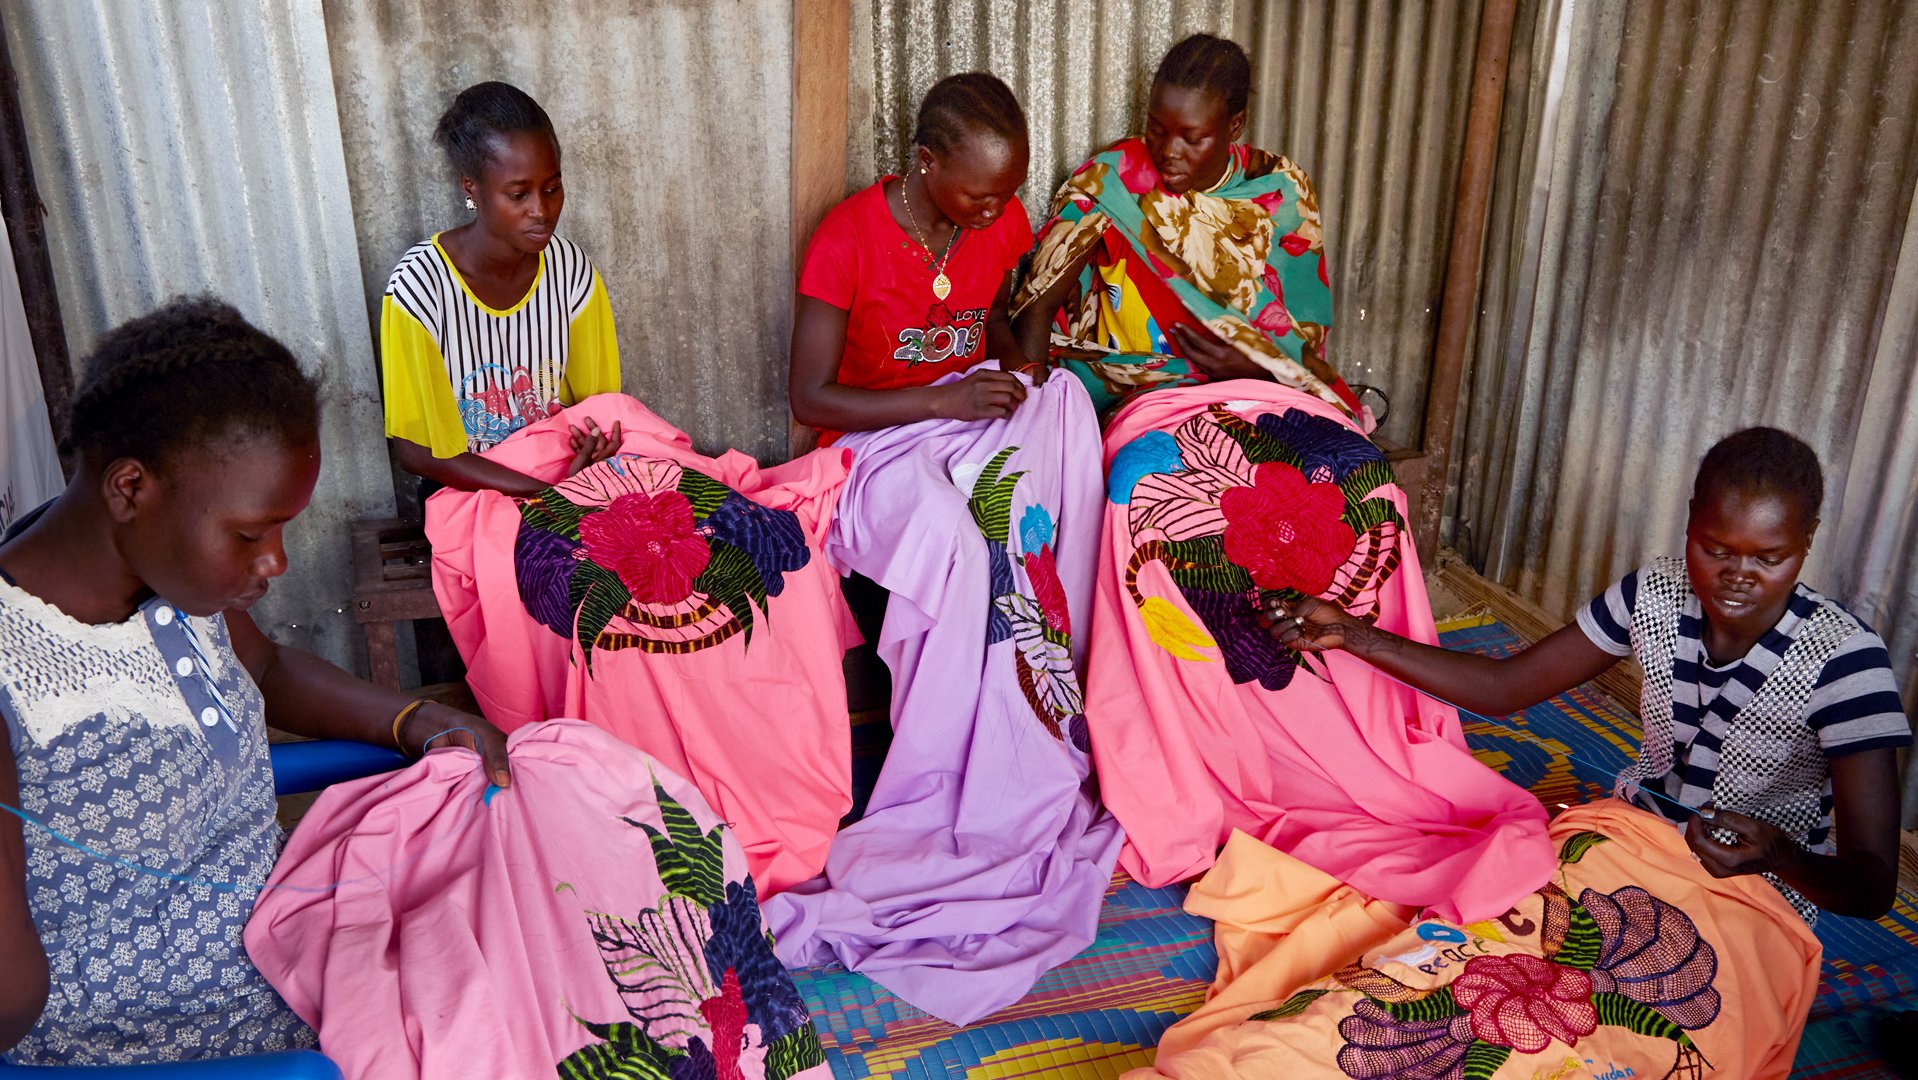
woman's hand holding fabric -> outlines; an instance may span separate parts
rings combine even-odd
[[[1686,822],[1685,835],[1688,844],[1703,866],[1715,877],[1722,878],[1748,874],[1783,872],[1802,850],[1789,835],[1770,823],[1728,810],[1707,809],[1709,820],[1702,813]],[[1715,830],[1722,830],[1736,835],[1736,843],[1723,842],[1713,835]]]
[[[1170,332],[1189,361],[1214,381],[1245,378],[1262,379],[1269,377],[1267,372],[1238,349],[1201,328],[1176,323]]]
[[[1051,364],[1043,361],[1022,361],[1011,365],[1006,370],[1027,375],[1031,380],[1034,387],[1043,386],[1053,369]]]
[[[610,430],[601,430],[591,418],[586,418],[584,430],[578,427],[569,427],[574,456],[568,468],[567,475],[572,475],[619,452],[622,436],[621,425],[617,420]]]
[[[936,416],[941,418],[965,421],[1008,418],[1026,398],[1026,386],[1014,374],[980,367],[960,380],[940,386]]]
[[[482,767],[491,783],[503,789],[511,785],[505,734],[485,718],[434,702],[429,702],[414,711],[405,721],[399,734],[400,749],[409,756],[420,757],[429,751],[450,746],[458,746],[473,750],[480,755]]]
[[[1275,596],[1268,599],[1260,613],[1259,622],[1281,646],[1304,652],[1321,652],[1345,648],[1347,623],[1354,621],[1343,609],[1329,602],[1309,597],[1285,600]]]

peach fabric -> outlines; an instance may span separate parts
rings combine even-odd
[[[1483,922],[1412,921],[1413,911],[1368,898],[1307,865],[1239,832],[1187,899],[1187,911],[1215,920],[1220,968],[1206,1005],[1165,1032],[1154,1067],[1127,1073],[1127,1079],[1244,1077],[1335,1078],[1405,1076],[1565,1077],[1699,1075],[1674,1065],[1702,1068],[1704,1075],[1787,1077],[1817,982],[1820,944],[1777,892],[1759,876],[1714,879],[1697,863],[1672,825],[1615,799],[1568,810],[1550,824],[1561,862],[1549,885]]]

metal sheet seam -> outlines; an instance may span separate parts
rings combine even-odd
[[[365,326],[334,315],[357,305],[352,206],[318,0],[298,0],[263,11],[239,0],[172,7],[23,0],[9,12],[6,43],[21,74],[21,105],[48,218],[48,235],[72,353],[81,357],[104,330],[178,292],[213,291],[288,344],[322,381],[324,467],[310,510],[288,530],[291,569],[260,608],[262,622],[279,637],[353,667],[359,662],[359,636],[344,610],[350,588],[344,523],[355,516],[392,511]]]

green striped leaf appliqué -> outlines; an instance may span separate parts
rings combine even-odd
[[[661,879],[670,894],[683,896],[707,908],[725,900],[725,881],[723,859],[723,826],[717,825],[709,832],[701,830],[690,812],[670,797],[663,787],[655,784],[655,795],[665,829],[664,833],[643,822],[623,819],[647,832]]]
[[[1277,1007],[1253,1014],[1247,1019],[1255,1021],[1274,1021],[1288,1018],[1302,1014],[1318,999],[1333,991],[1325,989],[1308,989],[1294,994]]]
[[[1426,995],[1412,1000],[1397,1002],[1378,1001],[1379,1005],[1393,1018],[1403,1021],[1436,1021],[1464,1014],[1463,1010],[1456,1004],[1451,987],[1440,987]]]
[[[1511,1048],[1475,1040],[1465,1053],[1461,1066],[1461,1080],[1489,1080],[1503,1065],[1513,1052]]]
[[[801,1072],[825,1064],[826,1059],[812,1023],[807,1022],[776,1040],[766,1048],[764,1067],[768,1080],[785,1080]]]
[[[595,643],[601,633],[632,599],[630,592],[616,574],[588,560],[579,560],[569,584],[569,600],[576,613],[575,635],[590,673],[592,667]]]
[[[1277,462],[1300,468],[1304,461],[1292,448],[1268,435],[1252,423],[1226,409],[1223,405],[1214,403],[1208,411],[1218,426],[1238,443],[1249,461],[1255,465]]]
[[[1597,963],[1603,944],[1602,936],[1598,925],[1584,906],[1572,901],[1569,906],[1570,923],[1565,933],[1564,939],[1553,960],[1559,963],[1589,972]]]
[[[715,539],[709,542],[711,557],[706,568],[693,583],[695,594],[703,593],[713,601],[724,605],[741,624],[745,643],[749,648],[754,625],[754,603],[763,613],[766,605],[765,586],[748,553],[724,541]]]
[[[1006,464],[1019,447],[1009,446],[1000,450],[989,460],[971,488],[968,505],[974,521],[986,539],[1003,545],[1009,542],[1011,508],[1014,491],[1024,472],[1002,475]]]
[[[1367,501],[1372,494],[1380,488],[1396,485],[1396,477],[1389,464],[1383,460],[1376,460],[1359,465],[1338,482],[1349,503],[1355,504]],[[1385,502],[1390,505],[1389,500],[1379,499]]]
[[[1639,1035],[1669,1040],[1687,1046],[1693,1041],[1682,1029],[1661,1015],[1649,1005],[1618,993],[1594,993],[1591,999],[1600,1024],[1625,1028]]]
[[[1168,541],[1163,544],[1164,559],[1169,562],[1182,562],[1203,565],[1227,564],[1223,535],[1216,534],[1211,536],[1181,541]]]
[[[547,488],[536,495],[519,501],[519,509],[523,520],[534,527],[561,535],[576,541],[580,539],[578,524],[588,511],[569,500],[552,488]]]
[[[702,520],[711,515],[727,497],[731,489],[703,474],[689,468],[683,470],[677,489],[692,504],[696,520]]]
[[[1357,535],[1363,535],[1386,524],[1391,524],[1403,529],[1403,519],[1396,506],[1386,499],[1375,498],[1358,501],[1349,501],[1341,518]]]
[[[1389,464],[1381,460],[1361,465],[1338,482],[1346,502],[1346,509],[1341,518],[1357,533],[1362,535],[1389,522],[1403,531],[1404,521],[1396,506],[1386,497],[1370,497],[1374,491],[1397,484]]]
[[[607,1024],[595,1024],[581,1020],[582,1026],[602,1041],[586,1044],[558,1064],[557,1073],[564,1080],[671,1080],[670,1063],[684,1056],[684,1052],[670,1049],[653,1041],[637,1025],[624,1021]]]
[[[1250,592],[1255,586],[1249,574],[1241,568],[1233,565],[1214,566],[1190,564],[1169,564],[1166,568],[1168,575],[1175,584],[1187,588],[1193,588],[1228,596]]]
[[[1184,587],[1198,588],[1225,595],[1248,593],[1255,587],[1250,574],[1227,558],[1222,534],[1180,541],[1168,541],[1163,544],[1161,561],[1174,583]]]
[[[1561,865],[1577,864],[1591,849],[1599,844],[1608,842],[1609,838],[1597,832],[1581,831],[1567,838],[1561,847],[1558,858]]]

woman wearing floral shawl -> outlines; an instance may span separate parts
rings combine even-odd
[[[1355,417],[1363,415],[1357,396],[1327,362],[1327,337],[1334,318],[1316,196],[1304,170],[1285,158],[1235,141],[1244,131],[1249,66],[1237,44],[1197,34],[1174,48],[1159,69],[1146,136],[1123,139],[1092,157],[1068,179],[1055,199],[1015,311],[1027,356],[1048,355],[1084,382],[1103,414],[1142,390],[1235,378],[1263,378],[1303,391]]]
[[[1332,309],[1315,198],[1304,172],[1284,158],[1235,143],[1245,126],[1251,68],[1237,44],[1201,34],[1175,45],[1157,70],[1144,134],[1099,152],[1063,186],[1016,307],[1028,357],[1050,331],[1052,359],[1083,381],[1108,417],[1103,438],[1107,502],[1087,669],[1085,714],[1104,801],[1129,834],[1120,861],[1135,878],[1154,886],[1204,873],[1234,829],[1288,853],[1373,897],[1479,920],[1500,913],[1544,883],[1554,864],[1540,804],[1469,757],[1455,712],[1343,657],[1305,662],[1259,628],[1261,603],[1275,597],[1347,598],[1373,624],[1429,643],[1437,640],[1398,489],[1383,455],[1365,436],[1372,419],[1326,360]]]

